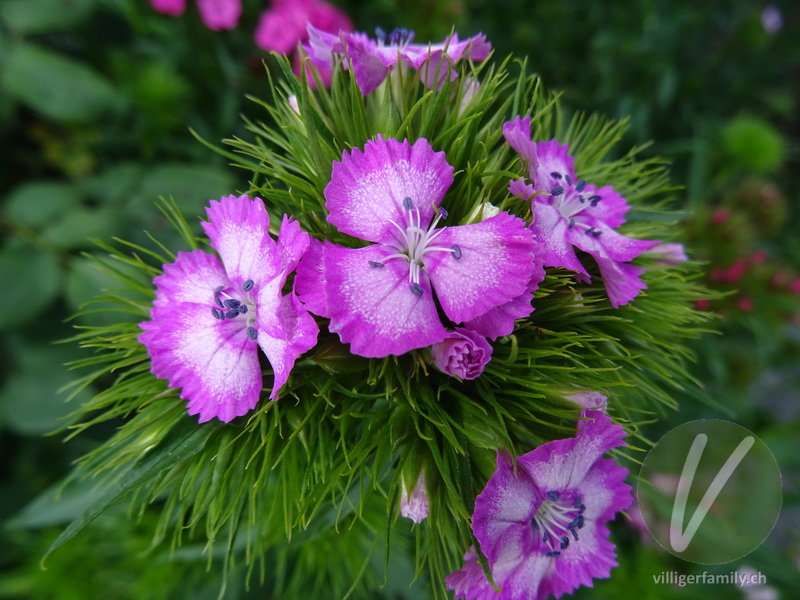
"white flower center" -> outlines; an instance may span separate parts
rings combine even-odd
[[[246,328],[248,337],[252,340],[257,340],[258,332],[253,325],[256,320],[256,305],[250,293],[254,286],[253,280],[248,280],[242,285],[242,294],[235,294],[231,287],[226,289],[221,286],[214,291],[214,305],[211,310],[213,317],[219,320],[229,322],[236,320],[236,323],[241,325],[240,329]]]
[[[583,514],[586,508],[579,496],[570,501],[557,492],[549,491],[531,520],[531,525],[537,530],[541,537],[545,555],[551,557],[558,557],[570,544],[570,535],[575,542],[579,540],[578,529],[584,528],[584,518]]]
[[[595,194],[588,197],[583,193],[587,183],[583,178],[574,183],[569,174],[563,175],[558,172],[551,172],[550,177],[557,183],[550,191],[550,195],[553,200],[553,205],[565,219],[569,220],[569,228],[572,229],[576,223],[576,217],[588,207],[593,208],[600,202],[602,196]],[[588,227],[584,232],[595,237],[600,236],[602,232],[592,227]]]

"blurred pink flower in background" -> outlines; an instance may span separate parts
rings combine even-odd
[[[214,31],[234,29],[237,25],[242,12],[242,5],[241,0],[198,0],[198,8],[201,17],[207,28]]]
[[[287,54],[294,50],[300,42],[308,41],[307,22],[323,31],[337,33],[341,30],[352,31],[352,23],[348,16],[329,3],[319,0],[272,0],[270,8],[262,13],[255,35],[256,44],[264,50]]]
[[[180,16],[185,11],[186,5],[186,0],[151,0],[151,5],[154,10],[160,13],[167,14],[174,16]]]
[[[765,31],[770,34],[776,34],[783,26],[783,17],[781,12],[775,5],[771,4],[766,6],[761,13],[761,19],[762,25]]]

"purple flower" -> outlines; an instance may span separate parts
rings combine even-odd
[[[270,8],[262,13],[255,35],[255,40],[258,46],[267,51],[273,51],[281,53],[288,53],[295,49],[299,43],[308,40],[307,23],[322,31],[329,32],[347,31],[352,29],[352,24],[348,16],[330,4],[320,0],[272,0]]]
[[[172,16],[178,16],[182,15],[186,8],[186,0],[150,0],[152,8],[159,13],[168,14]]]
[[[410,496],[404,479],[402,482],[402,487],[400,505],[400,512],[401,516],[411,519],[416,523],[421,523],[424,519],[428,517],[429,511],[428,499],[425,484],[424,470],[419,476]]]
[[[655,261],[667,265],[676,265],[688,260],[684,245],[680,243],[661,243],[649,250],[648,254],[652,256]]]
[[[768,34],[773,35],[783,28],[783,17],[781,11],[773,4],[769,4],[761,11],[761,22],[764,29]]]
[[[324,77],[332,72],[335,60],[344,58],[351,61],[357,84],[365,96],[375,90],[386,78],[390,70],[398,65],[407,65],[420,72],[422,80],[427,87],[440,89],[447,78],[454,79],[458,76],[453,66],[460,60],[483,61],[489,56],[492,47],[481,33],[461,42],[455,33],[439,44],[413,44],[414,32],[404,29],[395,29],[388,35],[381,29],[376,30],[375,40],[360,32],[346,33],[341,31],[339,35],[326,34],[309,24],[308,30],[310,42],[303,48]]]
[[[447,163],[443,152],[434,152],[425,138],[413,143],[379,139],[367,142],[363,152],[355,149],[333,165],[331,180],[324,192],[329,221],[345,234],[374,243],[354,250],[327,242],[312,244],[297,270],[296,289],[309,310],[330,319],[329,329],[350,345],[352,353],[367,357],[398,355],[443,341],[449,335],[439,317],[439,308],[455,325],[471,320],[523,294],[533,271],[534,238],[521,219],[504,212],[478,224],[436,228],[448,213],[439,206],[453,179],[453,168]]]
[[[277,242],[269,236],[269,217],[262,200],[228,196],[211,203],[207,210],[209,221],[202,226],[220,258],[200,250],[179,253],[175,262],[165,265],[163,274],[155,278],[156,296],[150,320],[141,324],[144,333],[138,337],[152,358],[151,370],[157,377],[168,380],[170,387],[182,388],[181,398],[188,400],[189,415],[199,414],[200,423],[215,418],[227,422],[248,412],[258,403],[263,383],[258,351],[260,345],[275,372],[270,400],[277,400],[281,386],[286,382],[297,357],[315,345],[318,329],[314,320],[301,305],[294,293],[282,294],[284,284],[308,245],[308,235],[300,230],[299,224],[284,215]]]
[[[511,193],[524,199],[532,199],[533,222],[531,226],[543,246],[541,255],[545,266],[562,267],[575,271],[577,280],[587,282],[591,279],[576,255],[575,248],[591,255],[597,262],[611,305],[616,308],[629,302],[646,286],[639,278],[642,270],[628,263],[643,252],[657,245],[659,241],[635,240],[621,235],[615,229],[625,222],[624,215],[629,209],[626,200],[609,186],[598,188],[577,177],[574,168],[574,159],[568,153],[568,146],[559,144],[556,140],[536,143],[530,139],[530,117],[518,118],[503,125],[505,139],[528,165],[531,184],[521,180],[513,180],[508,187]]]
[[[623,444],[624,430],[601,411],[582,411],[582,416],[593,420],[580,420],[576,437],[547,443],[516,459],[516,467],[508,456],[498,454],[496,471],[476,499],[473,520],[473,531],[487,560],[495,583],[501,591],[493,592],[472,555],[468,552],[465,568],[446,577],[447,588],[456,590],[455,598],[513,600],[538,600],[571,592],[580,585],[592,586],[592,579],[609,577],[611,568],[616,565],[614,549],[606,523],[632,503],[631,489],[624,481],[628,471],[609,458],[601,458],[605,452]]]
[[[454,331],[449,332],[444,340],[431,346],[431,354],[435,365],[446,374],[465,380],[472,380],[481,375],[492,354],[492,347],[483,336],[469,329],[458,328]]]
[[[230,30],[236,27],[242,12],[242,0],[198,0],[198,8],[201,18],[208,29],[217,31],[222,30]]]

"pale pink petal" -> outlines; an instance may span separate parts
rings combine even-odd
[[[601,256],[595,256],[606,291],[612,307],[617,308],[628,303],[636,297],[640,291],[647,288],[646,284],[640,280],[640,276],[643,271],[638,267]]]
[[[531,141],[530,127],[531,121],[530,117],[521,118],[518,115],[513,121],[504,123],[503,128],[503,135],[508,143],[520,156],[523,162],[529,169],[529,173],[534,176],[537,164],[536,151],[536,144]],[[516,192],[512,191],[513,195],[520,195]]]
[[[307,37],[306,27],[309,15],[306,4],[302,2],[295,3],[282,3],[278,5],[273,4],[271,8],[263,12],[259,20],[254,36],[256,43],[261,49],[285,54],[294,50],[303,39]]]
[[[419,211],[421,228],[426,228],[434,216],[434,206],[438,206],[453,180],[453,169],[446,161],[444,152],[434,152],[426,139],[419,139],[413,145],[393,139],[383,140],[379,135],[377,141],[367,141],[363,152],[356,148],[350,154],[343,152],[342,162],[334,162],[330,183],[325,189],[326,206],[330,213],[328,220],[342,232],[368,241],[392,243],[397,239],[397,230],[389,221],[393,221],[405,230],[410,221],[412,209]]]
[[[271,337],[262,326],[261,310],[259,313],[259,321],[258,342],[270,362],[274,375],[273,388],[269,396],[270,400],[278,400],[281,388],[287,381],[290,373],[298,357],[313,347],[316,343],[319,330],[314,319],[305,309],[294,294],[289,294],[283,297],[280,312],[277,316],[286,332],[286,337],[282,339]]]
[[[443,340],[447,333],[439,319],[429,283],[423,273],[419,283],[421,294],[413,293],[408,277],[408,263],[403,259],[397,258],[386,260],[390,250],[375,245],[360,249],[351,249],[329,244],[324,249],[324,263],[331,332],[339,334],[342,342],[351,344],[351,352],[364,357],[381,357],[404,354],[412,349],[426,347]]]
[[[262,375],[258,360],[257,343],[247,337],[246,329],[234,320],[219,321],[212,316],[208,304],[186,303],[155,307],[152,312],[152,320],[140,324],[144,332],[138,338],[146,347],[151,357],[151,372],[169,383],[170,387],[182,389],[180,397],[189,400],[187,406],[191,415],[198,414],[200,423],[215,418],[227,422],[238,416],[244,415],[258,403],[262,386]]]
[[[230,196],[223,197],[220,201],[212,201],[207,209],[209,221],[202,223],[203,229],[210,239],[212,247],[218,252],[231,282],[236,287],[240,287],[246,280],[252,280],[259,285],[271,279],[279,272],[280,258],[275,241],[269,235],[269,216],[262,200],[258,198],[252,199],[245,195],[240,197]]]
[[[201,250],[197,250],[190,252],[178,252],[176,262],[164,265],[163,274],[155,277],[153,281],[156,286],[156,293],[155,306],[162,306],[186,302],[198,303],[206,305],[209,315],[214,304],[214,293],[221,286],[229,286],[228,278],[222,265],[216,256],[210,255]]]
[[[197,3],[201,18],[208,29],[217,31],[235,29],[242,12],[242,0],[198,0]]]
[[[324,244],[311,237],[309,247],[303,256],[297,268],[294,283],[295,290],[299,298],[309,311],[323,317],[330,317],[326,293],[327,287],[327,279],[324,267]],[[326,241],[326,245],[331,244]]]
[[[567,240],[568,228],[568,222],[563,218],[555,207],[545,203],[534,201],[531,206],[534,217],[531,227],[540,243],[539,250],[541,258],[545,266],[556,267],[561,267],[578,272],[576,278],[580,281],[589,281],[589,276],[585,269],[578,259],[572,244]]]

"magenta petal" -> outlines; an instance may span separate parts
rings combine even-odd
[[[522,220],[507,213],[502,213],[480,223],[446,228],[433,243],[434,246],[448,249],[457,248],[457,252],[432,251],[425,259],[425,267],[430,277],[440,303],[448,318],[457,323],[470,320],[521,295],[525,291],[534,269],[533,262],[534,238]]]
[[[616,261],[627,262],[632,260],[644,252],[658,245],[661,241],[645,240],[639,240],[627,237],[603,224],[599,224],[594,227],[601,235],[588,234],[585,228],[577,226],[567,232],[567,237],[570,243],[595,257],[601,256],[610,258]]]
[[[326,272],[324,268],[324,247],[323,243],[311,238],[309,246],[297,268],[294,283],[295,290],[299,299],[309,311],[323,317],[330,317],[326,293],[327,285]]]
[[[209,316],[214,302],[214,291],[221,286],[229,286],[228,278],[222,265],[217,257],[208,254],[199,249],[191,252],[178,252],[176,262],[164,265],[163,274],[155,277],[153,281],[156,286],[156,293],[155,306],[163,306],[186,302],[202,304],[206,305]]]
[[[150,0],[151,5],[155,11],[173,16],[180,16],[185,11],[186,5],[186,0]]]
[[[639,277],[643,271],[638,267],[603,257],[595,257],[612,307],[617,308],[628,303],[636,297],[640,291],[647,287]]]
[[[559,144],[557,140],[535,143],[537,162],[535,169],[531,169],[531,176],[537,189],[549,193],[553,187],[563,183],[563,179],[553,178],[554,173],[560,174],[563,178],[568,175],[574,180],[576,179],[574,162],[574,158],[568,152],[570,147],[566,144]]]
[[[279,396],[281,387],[285,384],[298,357],[316,344],[319,329],[314,319],[305,309],[293,293],[283,297],[278,317],[286,332],[286,337],[282,339],[271,337],[259,326],[258,342],[268,359],[273,370],[274,376],[273,388],[270,394],[270,400],[276,400]],[[261,313],[259,313],[259,323],[261,323]]]
[[[417,295],[412,291],[408,277],[408,264],[405,260],[397,258],[384,261],[391,251],[375,245],[360,249],[350,249],[328,244],[324,252],[324,266],[327,278],[328,304],[331,319],[329,330],[340,335],[342,342],[351,344],[351,352],[364,357],[381,357],[404,354],[412,349],[426,347],[443,340],[447,333],[439,319],[429,283],[423,273],[419,285],[423,294]]]
[[[438,206],[453,180],[453,169],[446,161],[444,152],[434,152],[426,139],[420,139],[410,146],[407,140],[402,142],[393,139],[383,140],[379,135],[377,141],[367,141],[363,152],[354,148],[351,154],[343,153],[342,161],[334,163],[330,182],[325,189],[326,206],[330,212],[328,220],[342,232],[368,241],[392,243],[396,240],[397,229],[389,222],[393,221],[404,229],[409,222],[409,204],[420,212],[420,227],[425,228],[433,219],[434,205]]]
[[[285,280],[288,273],[294,271],[310,244],[310,236],[300,228],[300,224],[291,217],[284,214],[278,236],[277,246],[281,259],[281,269],[284,273],[283,279]]]
[[[568,222],[560,214],[556,208],[548,204],[534,200],[532,204],[532,210],[534,217],[531,227],[540,243],[540,256],[545,266],[556,267],[563,267],[578,273],[577,279],[584,281],[589,281],[589,276],[585,269],[576,256],[573,246],[567,239],[568,229]]]
[[[624,216],[630,208],[625,198],[618,193],[610,186],[605,186],[595,191],[594,186],[590,184],[585,187],[584,194],[587,198],[596,195],[600,197],[600,201],[594,207],[587,210],[587,213],[593,218],[611,228],[617,228],[625,222]]]
[[[230,196],[223,197],[220,201],[212,201],[207,209],[209,221],[202,223],[203,229],[210,239],[212,247],[218,252],[232,284],[237,287],[247,280],[254,280],[257,285],[275,276],[279,269],[280,261],[275,241],[269,235],[269,216],[262,200],[258,198],[252,199],[245,195],[240,197]]]
[[[295,49],[297,45],[306,35],[306,25],[308,21],[308,9],[304,3],[282,3],[267,10],[262,13],[254,36],[257,45],[264,50],[282,53],[288,53]]]
[[[493,590],[478,561],[473,547],[464,556],[465,564],[462,569],[448,575],[445,579],[447,589],[454,591],[454,600],[462,599],[467,600],[501,600],[502,596]]]
[[[362,34],[344,34],[347,51],[347,56],[352,63],[353,72],[362,95],[366,96],[377,88],[385,79],[389,71],[389,67],[398,61],[397,49],[393,48],[377,48],[375,43]]]
[[[528,164],[531,177],[535,172],[537,163],[536,154],[536,144],[531,141],[530,129],[531,117],[520,118],[518,115],[512,122],[506,122],[503,126],[503,134],[506,140],[509,144],[520,156],[524,163]],[[518,195],[515,191],[511,193]]]
[[[155,306],[151,320],[140,324],[144,332],[138,338],[151,356],[151,372],[160,378],[166,379],[172,388],[183,388],[180,397],[188,400],[189,414],[198,414],[200,423],[215,418],[227,422],[248,412],[258,403],[262,384],[262,376],[258,361],[257,344],[247,336],[245,329],[235,322],[217,320],[211,314],[208,305],[188,303],[166,306]]]

